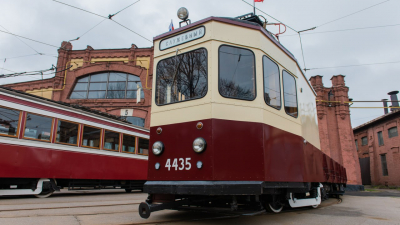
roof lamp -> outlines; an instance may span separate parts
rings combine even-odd
[[[177,14],[178,18],[184,21],[187,20],[188,16],[189,16],[189,12],[188,11],[185,7],[182,7],[178,9]]]

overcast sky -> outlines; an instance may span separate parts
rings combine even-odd
[[[306,68],[336,67],[306,71],[306,76],[322,75],[325,87],[331,86],[330,78],[334,75],[341,74],[345,75],[346,84],[350,89],[349,96],[355,100],[380,100],[388,97],[387,92],[400,89],[400,63],[395,63],[353,67],[338,67],[340,66],[394,62],[400,62],[400,48],[399,44],[400,30],[400,0],[382,0],[265,0],[264,3],[255,3],[258,8],[297,30],[302,30],[317,26],[316,30],[303,33],[302,37]],[[74,50],[85,49],[88,44],[95,49],[129,48],[133,42],[139,47],[151,47],[152,43],[113,22],[77,9],[49,0],[0,0],[0,29],[59,47],[62,41],[67,41],[82,36],[79,40],[72,42]],[[155,36],[167,31],[172,18],[175,28],[179,26],[176,11],[181,6],[188,8],[192,22],[211,16],[234,17],[251,12],[252,8],[241,0],[142,0],[118,14],[113,19],[150,40]],[[0,32],[0,74],[48,69],[57,62],[57,48],[23,39],[19,40],[14,36]],[[60,1],[105,16],[115,13],[138,0],[58,0]],[[281,38],[281,43],[293,53],[302,67],[304,67],[299,40],[295,32],[288,30]],[[383,109],[353,109],[351,110],[352,126],[357,126],[383,114]],[[42,78],[37,76],[33,77],[23,76],[24,77],[0,79],[0,84],[33,80]],[[383,3],[342,19],[326,24],[331,21],[377,4]],[[357,103],[352,106],[381,106],[381,103]],[[387,26],[378,28],[336,31],[357,28],[374,27]],[[102,21],[102,23],[86,34],[81,35]],[[269,22],[276,22],[273,18],[267,17]],[[271,26],[271,32],[278,31]],[[47,54],[38,56],[37,52]],[[267,16],[258,11],[257,14]]]

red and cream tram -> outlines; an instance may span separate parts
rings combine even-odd
[[[154,39],[154,62],[156,66],[154,70],[153,93],[150,134],[152,150],[149,154],[148,179],[144,186],[144,191],[150,194],[148,199],[139,205],[139,214],[144,218],[148,218],[152,212],[164,209],[192,209],[208,207],[227,207],[233,209],[250,208],[280,212],[285,204],[293,207],[318,206],[328,194],[343,194],[346,178],[345,168],[340,165],[321,151],[316,110],[316,95],[299,66],[295,57],[270,34],[257,16],[250,14],[237,18],[210,17],[156,37]]]
[[[84,188],[89,189],[122,188],[129,192],[133,189],[143,189],[143,185],[147,178],[147,172],[149,137],[149,132],[146,128],[137,127],[108,114],[81,107],[71,106],[10,89],[0,87],[0,195],[35,195],[39,197],[47,197],[60,188],[68,187],[69,190]]]

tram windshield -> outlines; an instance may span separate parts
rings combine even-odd
[[[161,60],[157,65],[156,76],[156,84],[155,101],[157,105],[162,105],[196,99],[204,97],[207,92],[207,77],[208,73],[207,68],[207,49],[202,48]]]
[[[256,95],[255,76],[255,59],[253,52],[247,49],[224,45],[219,48],[219,91],[221,95],[228,98],[232,98],[246,100],[254,100]]]

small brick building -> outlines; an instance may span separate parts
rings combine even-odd
[[[389,113],[372,120],[353,129],[354,133],[355,143],[357,147],[358,156],[360,159],[363,177],[363,183],[366,184],[392,186],[400,186],[400,138],[398,134],[398,127],[400,123],[400,111],[393,111]]]
[[[353,186],[354,189],[363,189],[362,184],[358,155],[355,146],[350,117],[350,111],[348,102],[349,100],[348,94],[349,88],[345,86],[344,75],[338,75],[331,77],[332,87],[324,87],[322,80],[322,76],[318,75],[310,78],[310,82],[317,94],[317,111],[321,149],[326,154],[346,168],[348,183],[349,186]]]
[[[139,48],[132,44],[131,48],[121,49],[94,49],[90,46],[83,50],[72,50],[72,44],[64,41],[58,51],[57,72],[53,78],[35,81],[24,82],[5,85],[4,86],[58,101],[85,106],[97,110],[118,116],[123,116],[128,121],[136,125],[149,128],[150,124],[151,91],[153,64],[153,48]]]

